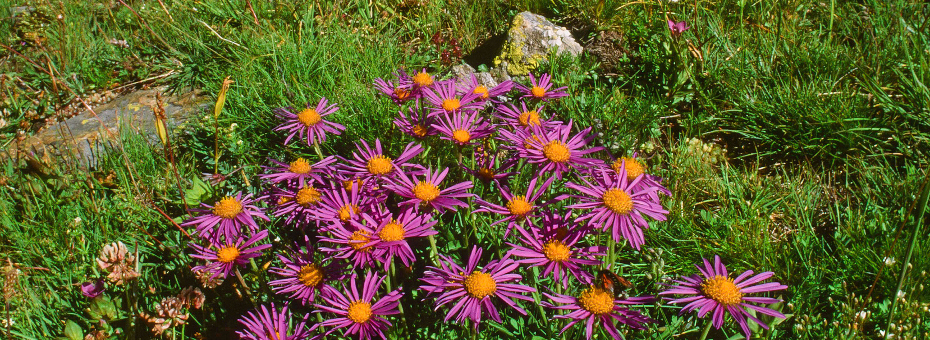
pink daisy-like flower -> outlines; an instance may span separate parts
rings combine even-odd
[[[360,295],[357,287],[355,274],[351,277],[349,287],[343,287],[343,293],[330,286],[324,287],[323,298],[324,304],[317,304],[318,312],[329,312],[337,315],[337,317],[323,321],[319,326],[326,327],[333,327],[324,334],[324,336],[334,332],[339,329],[346,328],[344,338],[356,333],[359,339],[370,339],[376,336],[385,338],[384,331],[392,324],[381,316],[399,314],[398,305],[403,293],[397,290],[391,292],[374,302],[375,296],[385,277],[368,272],[365,277]]]
[[[440,139],[449,140],[460,146],[469,145],[474,145],[476,140],[486,138],[494,133],[494,128],[483,118],[479,116],[477,111],[473,111],[469,113],[463,112],[458,112],[447,115],[440,115],[438,124],[432,126],[441,134]]]
[[[285,146],[295,136],[299,135],[300,139],[306,139],[307,145],[322,144],[326,139],[326,133],[330,133],[338,135],[346,128],[342,125],[322,119],[340,109],[334,104],[328,106],[328,101],[324,96],[314,109],[308,102],[307,107],[295,115],[296,110],[292,107],[280,108],[274,109],[275,114],[285,122],[272,130],[277,131],[285,130],[289,132],[287,137],[284,142]]]
[[[779,318],[786,318],[783,314],[772,309],[754,304],[771,304],[783,301],[775,298],[745,296],[754,293],[760,293],[787,289],[787,286],[777,282],[759,283],[773,276],[774,272],[764,272],[753,276],[754,272],[749,269],[733,279],[729,277],[727,268],[722,264],[719,256],[715,254],[713,266],[707,259],[703,259],[703,267],[695,265],[701,275],[682,276],[679,280],[672,280],[673,284],[666,284],[670,288],[659,295],[683,295],[688,296],[668,301],[673,304],[688,303],[682,309],[680,314],[692,311],[697,311],[697,315],[702,318],[711,313],[713,327],[720,329],[727,313],[740,325],[746,338],[749,339],[751,335],[748,320],[755,322],[765,329],[769,329],[768,325],[751,314],[748,310]]]
[[[415,260],[415,256],[407,240],[416,237],[423,237],[437,234],[438,232],[432,228],[437,222],[431,219],[426,215],[420,215],[408,208],[394,217],[388,212],[377,218],[368,214],[363,214],[363,221],[370,226],[377,226],[373,232],[379,240],[376,247],[378,251],[376,255],[384,265],[385,271],[387,271],[394,257],[398,257],[405,266],[410,267]],[[356,226],[360,231],[362,227]]]
[[[300,300],[303,305],[312,305],[317,291],[321,291],[327,281],[340,280],[345,276],[340,274],[346,268],[336,261],[324,266],[321,261],[315,260],[310,238],[305,236],[305,245],[302,247],[298,245],[292,250],[292,257],[287,257],[278,253],[278,257],[283,263],[283,267],[271,267],[268,271],[282,278],[277,280],[273,280],[268,283],[277,294],[289,294],[289,298]]]
[[[564,231],[557,229],[548,229],[548,233],[536,228],[529,228],[529,231],[521,227],[516,228],[522,237],[521,241],[525,246],[509,244],[514,248],[508,252],[515,256],[525,258],[516,262],[523,264],[528,264],[532,267],[546,266],[540,277],[552,276],[557,281],[561,281],[564,288],[568,288],[569,278],[568,273],[580,282],[588,284],[592,283],[593,276],[585,270],[581,269],[580,265],[598,265],[602,262],[594,257],[605,255],[606,247],[600,246],[576,247],[577,243],[586,235],[579,230],[569,231]]]
[[[415,91],[420,90],[427,88],[433,87],[435,84],[435,80],[433,76],[427,72],[426,68],[423,68],[422,70],[416,73],[412,76],[407,75],[403,70],[398,70],[398,76],[399,80],[409,79]],[[415,94],[421,94],[420,92]]]
[[[319,221],[316,217],[322,202],[322,189],[310,184],[308,184],[295,189],[279,189],[275,188],[270,196],[274,199],[274,211],[272,215],[276,217],[281,216],[287,216],[285,223],[290,224],[295,221],[298,223],[307,223],[312,220]]]
[[[643,218],[643,214],[657,221],[664,221],[669,212],[660,205],[650,199],[650,193],[658,188],[648,188],[644,190],[636,191],[631,189],[636,187],[642,176],[631,182],[623,168],[618,176],[602,169],[592,174],[595,183],[588,182],[584,177],[580,180],[585,184],[566,183],[566,188],[579,191],[586,196],[574,196],[580,199],[579,203],[567,206],[568,209],[592,210],[579,217],[575,221],[589,220],[589,225],[600,228],[605,231],[610,229],[614,242],[621,242],[621,237],[626,239],[632,247],[638,250],[644,243],[643,229],[649,228],[649,223]],[[562,195],[559,199],[567,197]]]
[[[544,106],[538,106],[531,110],[527,106],[525,101],[521,101],[521,109],[512,104],[503,104],[495,107],[495,116],[505,122],[506,124],[515,129],[531,130],[533,126],[540,126],[545,130],[551,124],[561,125],[561,122],[550,122],[544,119],[541,114],[543,110]]]
[[[354,177],[362,179],[363,181],[372,178],[381,178],[385,176],[393,176],[398,168],[415,168],[421,166],[407,162],[421,153],[424,148],[418,144],[409,143],[397,158],[392,159],[385,154],[379,139],[376,139],[374,148],[370,147],[365,140],[360,140],[361,145],[356,144],[357,152],[353,151],[352,155],[353,159],[344,159],[344,171]]]
[[[307,314],[299,321],[293,322],[287,304],[279,311],[272,302],[270,310],[264,304],[253,312],[249,312],[238,320],[241,324],[245,326],[245,330],[236,332],[240,337],[240,339],[257,340],[304,340],[310,337],[311,330],[306,327]]]
[[[195,226],[198,235],[215,243],[219,241],[222,236],[228,240],[235,239],[242,235],[242,225],[246,226],[253,233],[257,232],[259,228],[254,218],[270,221],[268,217],[256,206],[252,204],[255,200],[251,199],[251,194],[243,196],[241,192],[233,196],[227,196],[223,198],[213,206],[201,203],[201,205],[210,209],[191,209],[192,211],[205,213],[182,224],[182,226]]]
[[[421,206],[428,206],[440,213],[450,210],[456,211],[456,207],[468,208],[468,204],[460,200],[474,195],[467,192],[472,186],[472,181],[467,181],[456,184],[442,190],[439,185],[445,178],[448,172],[448,168],[435,172],[428,168],[420,180],[415,176],[409,179],[406,173],[401,172],[385,187],[400,196],[409,199],[399,204],[401,206],[413,206],[418,213]]]
[[[372,197],[363,182],[361,186],[356,181],[349,181],[349,191],[345,186],[341,185],[334,187],[333,189],[324,191],[322,201],[316,214],[316,218],[322,221],[330,222],[336,224],[346,224],[353,220],[357,220],[362,212],[369,211],[373,204]]]
[[[330,257],[340,259],[350,259],[354,267],[361,268],[373,268],[380,258],[380,249],[375,247],[380,241],[379,237],[375,230],[368,226],[358,223],[354,223],[348,226],[341,224],[332,224],[328,230],[331,235],[331,237],[321,236],[319,241],[334,243],[334,247],[321,247],[320,250],[331,254]]]
[[[508,282],[518,282],[523,278],[519,275],[512,273],[519,265],[514,261],[505,256],[501,261],[492,261],[480,270],[476,269],[482,253],[482,249],[476,246],[471,251],[467,264],[463,269],[450,258],[440,254],[440,268],[428,267],[421,281],[426,283],[419,288],[430,294],[440,294],[436,299],[436,307],[452,303],[451,307],[444,320],[448,321],[455,316],[456,322],[462,323],[467,319],[471,319],[476,330],[485,312],[493,321],[502,322],[497,309],[494,305],[492,298],[502,301],[521,314],[526,315],[526,311],[519,307],[514,299],[533,301],[533,298],[522,294],[535,292],[535,288]]]
[[[564,86],[552,89],[551,76],[548,74],[543,74],[538,81],[531,72],[529,75],[531,83],[531,86],[527,86],[520,84],[515,84],[515,86],[519,91],[524,92],[524,98],[531,98],[536,100],[547,101],[549,100],[569,96],[564,90],[568,88]]]
[[[400,105],[404,102],[415,99],[412,82],[405,83],[399,79],[396,84],[390,80],[384,80],[380,78],[376,78],[374,82],[375,89],[387,96],[396,104]]]
[[[474,111],[483,107],[484,103],[478,100],[480,95],[473,93],[467,93],[459,97],[456,92],[454,80],[437,82],[432,88],[426,88],[424,92],[424,97],[432,106],[427,109],[430,111],[430,116],[451,114],[456,112],[467,111]]]
[[[410,136],[418,139],[422,139],[428,136],[439,134],[433,126],[436,117],[431,117],[423,112],[424,110],[420,108],[419,103],[418,103],[408,108],[408,114],[404,114],[403,109],[399,113],[399,118],[395,119],[393,122],[402,132]]]
[[[629,181],[632,182],[638,177],[643,176],[638,185],[631,190],[636,191],[648,190],[650,188],[656,188],[656,190],[649,190],[651,199],[656,203],[660,203],[658,193],[662,193],[667,196],[671,196],[671,191],[661,185],[662,178],[660,177],[645,173],[645,166],[636,157],[636,153],[631,157],[622,157],[611,163],[611,167],[618,176],[623,168]]]
[[[592,286],[580,293],[578,297],[567,295],[542,293],[555,304],[544,301],[540,303],[545,307],[558,310],[565,310],[572,311],[567,314],[553,316],[557,319],[566,319],[570,320],[568,324],[562,328],[561,333],[576,324],[581,323],[585,324],[585,335],[588,340],[592,339],[594,329],[597,324],[604,328],[613,339],[624,339],[618,330],[615,321],[629,326],[634,329],[642,330],[646,328],[645,323],[653,323],[657,321],[643,315],[641,312],[628,309],[626,305],[641,305],[655,301],[654,297],[648,296],[617,299],[609,292],[597,287]]]
[[[457,84],[458,92],[459,96],[471,93],[478,95],[477,101],[485,102],[506,94],[511,91],[514,85],[513,81],[509,80],[504,81],[489,89],[488,87],[479,83],[476,75],[472,74],[470,79],[462,80]]]
[[[510,188],[500,188],[501,194],[506,202],[504,206],[497,205],[480,199],[476,201],[480,207],[472,212],[476,213],[485,212],[503,215],[505,217],[491,224],[494,226],[503,222],[508,222],[504,237],[506,240],[512,228],[528,221],[530,217],[535,216],[534,212],[537,207],[537,200],[546,192],[555,177],[550,177],[538,187],[536,186],[538,178],[534,177],[530,182],[524,195],[512,195]]]
[[[507,171],[517,165],[518,159],[513,158],[498,164],[498,159],[502,157],[508,157],[504,154],[496,151],[492,156],[481,150],[475,150],[476,163],[474,169],[468,167],[463,164],[461,166],[466,172],[476,177],[480,180],[486,183],[493,181],[500,187],[505,187],[510,178],[519,173],[514,171]]]
[[[276,167],[265,167],[272,172],[268,174],[259,175],[260,178],[267,180],[271,183],[288,182],[297,182],[301,187],[306,184],[308,179],[313,181],[310,183],[321,183],[323,180],[320,174],[331,174],[334,170],[330,165],[337,161],[336,157],[330,156],[318,162],[312,164],[302,157],[295,160],[290,163],[285,163],[274,160],[270,160],[278,166]]]
[[[590,158],[583,158],[584,155],[602,150],[602,147],[595,147],[587,149],[582,149],[592,138],[588,135],[590,127],[583,130],[574,136],[569,136],[573,121],[569,121],[568,125],[564,126],[554,127],[545,132],[540,126],[533,126],[533,138],[527,138],[525,147],[526,157],[530,163],[539,164],[536,174],[555,173],[556,178],[561,179],[563,174],[573,168],[579,168],[584,169],[603,164],[602,160]]]
[[[261,256],[261,251],[270,248],[271,244],[252,246],[252,245],[268,236],[268,230],[263,230],[246,241],[239,237],[234,243],[228,240],[221,246],[217,245],[213,245],[206,247],[194,243],[190,243],[190,247],[198,253],[190,255],[191,257],[208,261],[207,264],[193,267],[192,272],[204,271],[213,273],[212,278],[218,277],[223,278],[227,277],[232,270],[237,266],[245,266],[249,261],[249,259]]]

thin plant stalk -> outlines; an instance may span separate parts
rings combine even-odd
[[[699,340],[704,340],[706,339],[708,335],[710,330],[713,323],[712,320],[708,319],[708,321],[705,327],[704,327],[700,337],[699,336]]]

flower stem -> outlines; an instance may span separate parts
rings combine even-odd
[[[699,338],[699,340],[704,340],[706,339],[708,335],[710,330],[713,323],[712,320],[709,319],[706,325],[703,330],[701,335]]]
[[[320,147],[318,143],[314,142],[313,144],[313,148],[317,155],[319,156],[320,160],[324,159],[324,157],[321,151]]]
[[[436,241],[433,235],[430,235],[426,238],[428,238],[430,245],[431,249],[430,253],[430,257],[433,262],[434,265],[438,265],[438,251],[436,243]]]

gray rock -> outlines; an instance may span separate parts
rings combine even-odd
[[[21,142],[12,144],[12,149],[0,151],[0,156],[14,156],[18,153],[27,153],[32,152],[45,159],[60,157],[74,161],[81,166],[95,167],[100,153],[106,151],[108,147],[115,147],[114,140],[122,135],[131,134],[140,134],[151,143],[160,143],[155,131],[155,120],[153,109],[156,105],[156,93],[163,93],[163,105],[169,130],[194,115],[199,114],[211,106],[211,101],[198,90],[175,96],[164,95],[166,88],[142,90],[120,96],[106,104],[95,107],[96,117],[89,110],[63,121],[45,128]]]
[[[511,76],[519,76],[526,75],[538,66],[541,61],[546,61],[551,51],[555,50],[557,54],[567,53],[573,56],[579,55],[583,50],[582,46],[577,42],[566,28],[554,24],[542,16],[528,12],[522,12],[515,17],[508,32],[508,37],[504,44],[500,55],[493,60],[495,68],[506,73]]]
[[[496,86],[501,82],[505,80],[509,80],[509,78],[501,80],[494,77],[488,72],[478,72],[471,66],[463,63],[463,64],[452,67],[451,72],[452,76],[457,80],[457,85],[470,80],[472,76],[476,76],[478,83],[489,88]]]

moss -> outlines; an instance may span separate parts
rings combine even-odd
[[[508,38],[503,47],[500,55],[494,58],[494,67],[500,66],[502,62],[507,62],[507,73],[512,76],[519,76],[526,75],[531,71],[538,67],[540,61],[545,59],[545,56],[540,54],[524,55],[524,42],[528,39],[521,28],[523,25],[523,17],[519,15],[514,18],[508,33]]]

